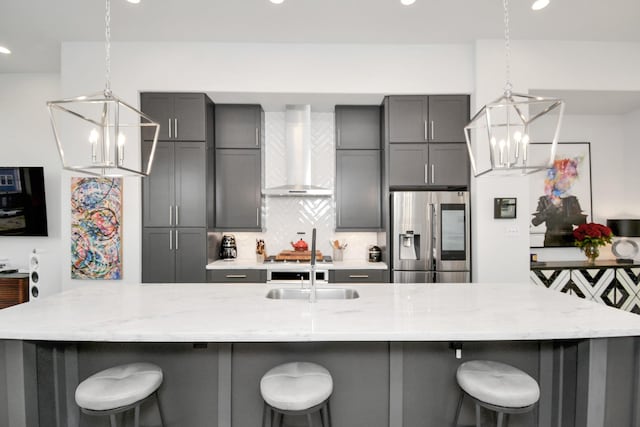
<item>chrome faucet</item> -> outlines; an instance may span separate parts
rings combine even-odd
[[[309,302],[314,304],[317,300],[316,289],[315,279],[316,279],[315,275],[316,263],[316,230],[317,229],[313,228],[312,233],[311,255],[310,266],[310,293]]]

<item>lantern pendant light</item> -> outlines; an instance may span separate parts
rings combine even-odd
[[[503,0],[506,65],[506,83],[503,96],[483,106],[475,115],[464,129],[471,164],[474,176],[528,174],[549,168],[554,161],[562,118],[565,105],[561,99],[527,95],[512,92],[512,85],[510,81],[510,44],[508,0]],[[531,152],[531,127],[536,124],[544,122],[549,123],[553,133],[551,144],[536,146],[535,153]],[[537,148],[545,147],[544,152]]]
[[[118,177],[129,176],[148,176],[151,170],[159,133],[160,125],[148,116],[114,95],[111,90],[110,71],[110,0],[106,0],[105,19],[106,82],[104,90],[94,94],[47,102],[54,135],[59,153],[64,169],[96,176]],[[148,135],[152,136],[144,152],[145,158],[139,160],[137,155],[141,150],[133,151],[135,145],[127,142],[138,138],[142,128],[150,128]]]

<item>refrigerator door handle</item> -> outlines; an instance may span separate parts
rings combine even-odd
[[[432,270],[437,270],[437,246],[438,242],[437,235],[437,212],[436,205],[430,202],[429,206],[431,219],[430,223],[432,240],[431,245],[432,257],[431,255],[432,266]]]

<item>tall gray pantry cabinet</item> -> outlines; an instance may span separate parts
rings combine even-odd
[[[469,120],[469,95],[399,95],[388,97],[386,101],[388,113],[389,171],[389,189],[440,189],[456,187],[469,187],[469,162],[463,129]]]
[[[368,230],[377,231],[382,228],[382,187],[381,110],[379,106],[354,106],[336,105],[335,110],[336,132],[336,179],[335,183],[336,213],[336,231],[363,231]]]
[[[214,229],[221,231],[262,231],[262,162],[264,134],[264,112],[260,105],[234,104],[216,104],[215,109],[215,210]]]
[[[205,266],[207,262],[207,227],[211,222],[211,202],[213,157],[213,103],[205,94],[193,93],[142,93],[141,98],[141,109],[161,124],[161,130],[151,175],[143,180],[142,191],[142,282],[206,282]],[[143,128],[142,152],[151,150],[150,136]]]

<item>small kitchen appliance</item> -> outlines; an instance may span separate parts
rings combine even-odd
[[[368,261],[371,262],[380,262],[381,260],[381,251],[380,247],[374,245],[369,248],[368,253]]]
[[[235,237],[234,235],[223,235],[221,243],[221,246],[219,255],[221,259],[226,260],[234,260],[237,256],[237,249]]]

